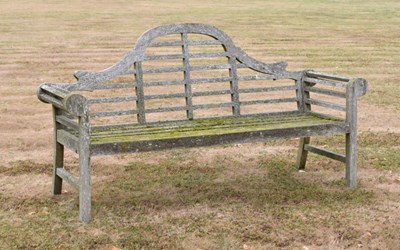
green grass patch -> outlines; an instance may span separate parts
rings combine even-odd
[[[241,246],[245,243],[268,245],[278,247],[300,246],[298,239],[302,238],[310,242],[318,227],[322,223],[344,230],[347,219],[343,219],[347,210],[372,204],[376,198],[373,192],[364,190],[362,187],[352,190],[346,188],[343,180],[327,181],[301,177],[294,167],[292,162],[281,157],[267,156],[258,160],[252,171],[236,174],[235,159],[223,158],[217,159],[212,165],[199,163],[195,157],[181,161],[172,158],[163,160],[156,164],[141,162],[132,163],[126,166],[125,170],[117,180],[108,181],[101,192],[94,196],[94,220],[88,225],[80,224],[77,219],[78,212],[76,194],[65,194],[52,198],[32,198],[20,200],[10,197],[0,196],[2,202],[0,234],[2,241],[0,247],[15,248],[39,248],[43,249],[66,248],[92,248],[116,246],[125,249],[152,249],[156,248],[177,249],[188,244],[200,248],[205,246],[218,249]],[[346,235],[349,245],[354,245],[360,232],[354,231]],[[281,232],[288,237],[280,237]],[[226,177],[231,170],[233,173]]]

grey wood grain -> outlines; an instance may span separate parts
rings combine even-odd
[[[355,84],[357,84],[356,81],[351,81],[347,88],[346,99],[346,121],[349,125],[350,132],[346,134],[346,179],[347,185],[351,188],[355,188],[357,184],[356,182],[357,168],[357,106],[356,89]]]
[[[338,154],[329,150],[312,145],[309,145],[309,143],[307,143],[304,145],[304,149],[307,151],[324,156],[344,163],[346,162],[346,156],[344,155]]]
[[[92,155],[109,155],[122,153],[154,151],[183,147],[194,147],[240,143],[271,140],[290,138],[318,136],[322,135],[343,134],[346,129],[346,125],[342,123],[331,123],[333,124],[328,124],[294,128],[290,128],[261,131],[226,134],[205,136],[197,136],[177,138],[169,140],[158,140],[136,141],[116,143],[92,144]]]
[[[305,168],[306,162],[307,160],[308,152],[305,148],[310,142],[310,137],[301,137],[299,143],[297,158],[297,160],[296,164],[298,169],[300,170],[304,170]]]
[[[137,114],[137,118],[139,123],[144,123],[146,122],[145,113],[144,91],[143,86],[143,80],[142,63],[140,62],[135,62],[135,68],[136,72],[135,77],[136,81],[136,85],[135,89],[137,98],[136,105],[138,113]]]
[[[77,135],[76,136],[72,134],[66,130],[60,129],[58,129],[56,133],[57,142],[73,151],[73,152],[78,153],[78,148],[79,148]]]
[[[62,115],[57,115],[55,118],[57,123],[61,124],[70,129],[77,131],[79,130],[79,124],[75,121],[71,119],[66,116]]]
[[[186,114],[188,119],[191,120],[193,119],[193,111],[192,94],[192,90],[190,72],[190,58],[188,43],[188,37],[187,33],[182,33],[181,35],[182,47],[183,58],[184,72],[184,82],[185,90]]]
[[[64,180],[70,185],[74,188],[79,191],[79,185],[80,187],[79,180],[77,178],[63,168],[58,168],[56,173],[57,173],[58,176]]]
[[[239,91],[238,81],[237,68],[237,64],[236,66],[237,61],[235,57],[229,57],[229,63],[231,66],[229,70],[229,75],[231,79],[230,82],[231,98],[232,104],[233,102],[232,111],[233,115],[240,115],[240,110]]]
[[[78,149],[79,159],[79,216],[81,221],[86,223],[91,220],[91,172],[90,159],[91,155],[90,148],[90,130],[89,115],[88,117],[89,110],[85,109],[83,113],[79,118],[79,124],[80,128],[79,133],[79,147]]]

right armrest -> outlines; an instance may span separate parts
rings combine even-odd
[[[64,87],[65,85],[51,84],[45,83],[40,86],[37,93],[38,99],[43,102],[52,104],[56,107],[68,112],[69,113],[76,116],[82,116],[88,113],[88,103],[87,99],[83,96],[79,94],[73,92]]]

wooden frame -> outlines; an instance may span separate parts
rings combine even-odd
[[[346,163],[346,184],[353,189],[356,185],[357,137],[357,98],[367,92],[367,83],[366,79],[344,77],[310,70],[293,72],[286,71],[287,62],[267,64],[255,60],[233,44],[232,40],[222,31],[212,26],[203,24],[174,24],[161,26],[147,31],[139,38],[134,48],[121,61],[104,71],[92,73],[79,71],[74,74],[78,82],[71,84],[42,84],[38,91],[38,97],[41,101],[52,104],[54,125],[54,157],[53,194],[60,194],[63,179],[79,191],[80,221],[89,222],[91,218],[91,180],[90,157],[96,155],[159,150],[177,147],[191,147],[296,137],[300,139],[297,163],[298,169],[304,169],[309,151]],[[310,144],[310,137],[330,134],[346,134],[346,155],[341,155]],[[241,108],[250,105],[292,103],[298,104],[296,110],[280,112],[265,112],[258,114],[242,114]],[[94,126],[90,120],[97,117],[110,117],[120,115],[137,115],[137,123]],[[64,147],[66,147],[79,154],[79,178],[75,177],[64,169]],[[109,89],[132,89],[132,95],[126,96],[88,98],[79,91],[88,90],[92,91]],[[177,121],[167,120],[156,122],[147,121],[147,114],[173,111],[185,111],[186,119]],[[122,103],[135,102],[136,109],[91,112],[91,105],[102,103]],[[282,92],[295,91],[294,97],[241,100],[241,94],[252,93]],[[185,98],[185,105],[178,106],[150,108],[146,107],[146,101],[170,98]],[[232,108],[232,115],[216,117],[196,117],[193,111],[221,107]],[[293,85],[259,87],[243,87],[239,84],[244,81],[274,81],[281,79],[293,80]],[[146,94],[144,89],[150,86],[173,86],[184,85],[184,93]],[[182,80],[169,80],[147,81],[142,77],[147,74],[171,73],[169,72],[182,72]],[[143,63],[150,60],[169,60],[171,59],[182,60],[182,66],[151,68],[143,67]],[[145,53],[148,48],[155,47],[181,46],[181,54],[149,55]],[[194,84],[229,82],[229,90],[193,91]],[[194,104],[193,97],[206,97],[216,95],[230,95],[230,102]],[[228,76],[222,77],[194,78],[191,75],[194,71],[229,70]],[[227,58],[226,64],[214,63],[203,65],[192,65],[193,58]],[[190,46],[210,46],[221,46],[222,52],[211,52],[191,53]],[[345,119],[335,116],[311,110],[315,105],[345,113]],[[106,82],[122,75],[134,75],[134,81],[129,83],[124,82],[112,83]],[[174,34],[179,35],[179,39],[174,41],[158,41],[156,38]],[[196,40],[188,38],[192,34],[200,34],[212,39]],[[330,97],[346,99],[344,105],[329,101]],[[249,75],[239,75],[239,69],[247,69],[255,74]],[[329,97],[321,99],[313,97],[314,93]],[[325,86],[342,89],[338,90],[329,89]]]

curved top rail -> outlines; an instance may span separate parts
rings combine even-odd
[[[225,50],[229,53],[230,56],[235,57],[238,61],[259,72],[273,75],[277,78],[282,78],[286,77],[291,78],[298,78],[298,72],[286,72],[287,62],[279,62],[268,64],[259,61],[251,57],[240,48],[235,46],[231,38],[223,31],[211,25],[195,23],[185,23],[183,24],[173,24],[160,26],[149,30],[143,33],[139,38],[133,50],[129,51],[122,59],[122,60],[110,67],[100,72],[90,72],[78,71],[73,75],[79,80],[77,84],[83,87],[93,84],[109,80],[119,75],[126,73],[133,64],[134,62],[143,60],[146,49],[156,37],[172,34],[187,33],[194,33],[206,35],[220,41]]]

